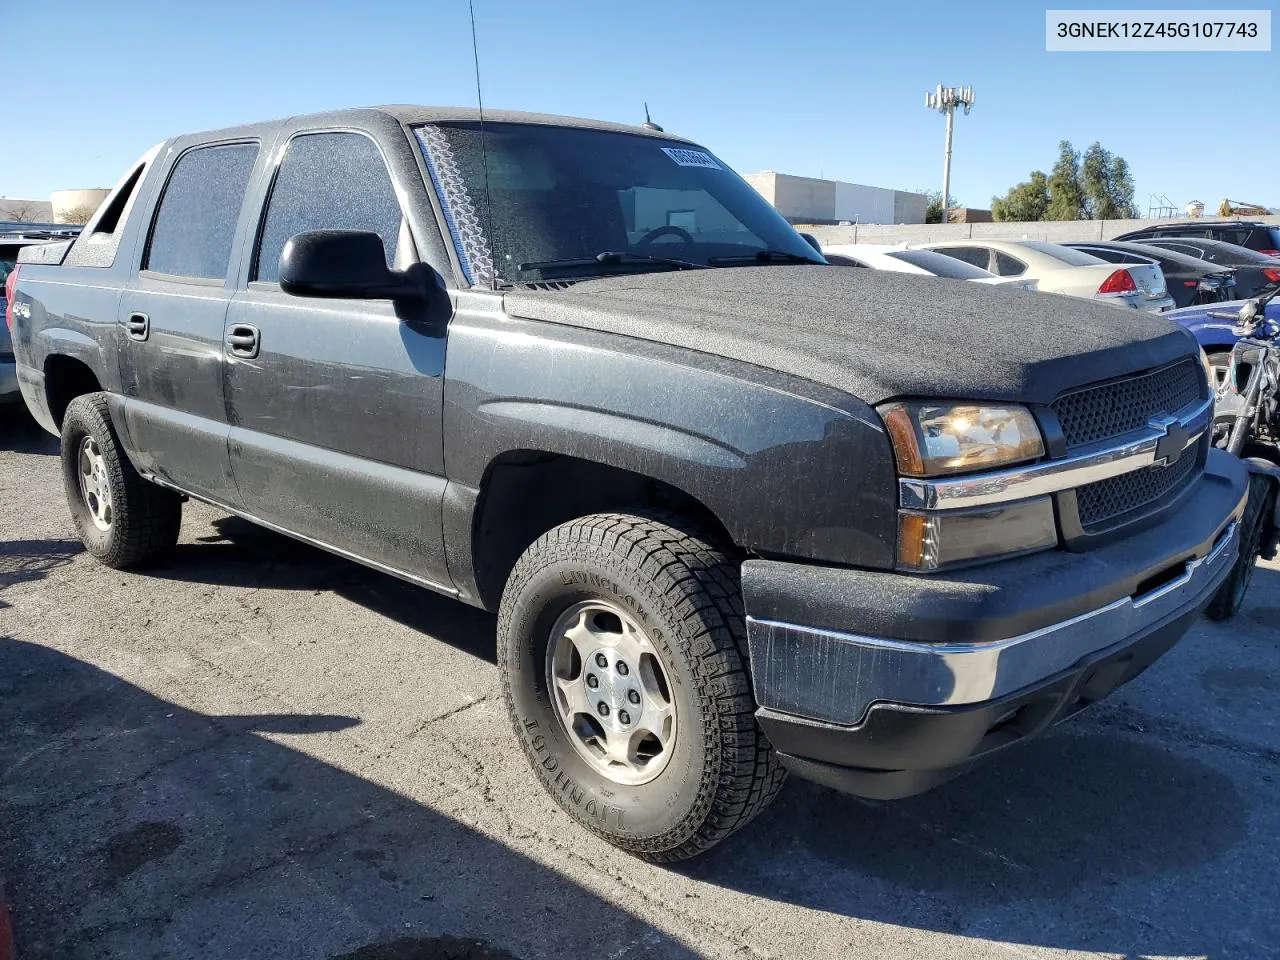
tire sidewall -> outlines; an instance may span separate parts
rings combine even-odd
[[[526,573],[504,599],[504,615],[500,619],[500,649],[504,662],[503,678],[515,728],[533,767],[550,793],[569,813],[602,834],[633,840],[656,840],[680,831],[709,801],[709,727],[714,731],[714,718],[699,701],[700,680],[691,669],[689,625],[670,608],[670,601],[640,571],[600,545],[578,542],[576,558],[555,558]],[[677,730],[672,757],[657,778],[639,786],[622,785],[608,779],[579,755],[560,719],[547,684],[545,664],[551,629],[564,609],[577,602],[601,598],[622,607],[645,632],[659,653],[676,710]]]

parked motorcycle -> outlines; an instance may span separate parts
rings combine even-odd
[[[1205,611],[1211,619],[1224,620],[1234,617],[1243,603],[1259,556],[1267,560],[1275,557],[1280,531],[1280,390],[1280,321],[1266,315],[1266,305],[1280,292],[1279,288],[1245,302],[1238,311],[1209,311],[1211,317],[1233,321],[1235,334],[1241,338],[1233,347],[1226,376],[1217,391],[1214,421],[1214,444],[1242,458],[1251,473],[1247,505],[1241,523],[1241,551],[1233,569]]]

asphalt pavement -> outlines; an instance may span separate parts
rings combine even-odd
[[[315,958],[319,960],[480,960],[716,958],[1280,957],[1280,564],[1260,568],[1244,612],[1227,626],[1201,621],[1178,647],[1128,687],[1044,737],[924,796],[892,803],[861,802],[793,779],[763,818],[700,860],[671,868],[643,864],[582,832],[541,792],[512,738],[497,690],[492,617],[195,504],[187,504],[180,546],[165,565],[141,573],[112,572],[81,552],[64,505],[56,443],[14,410],[0,410],[0,863],[20,958]]]

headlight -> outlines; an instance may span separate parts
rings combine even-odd
[[[892,443],[899,471],[905,476],[924,477],[951,474],[1035,460],[1044,455],[1043,440],[1034,418],[1025,407],[1009,405],[948,404],[924,402],[897,402],[879,408]]]

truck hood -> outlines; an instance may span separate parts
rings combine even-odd
[[[581,281],[562,289],[517,290],[506,293],[504,307],[509,316],[578,327],[687,348],[732,359],[824,384],[871,403],[904,396],[997,400],[1046,403],[1070,388],[1156,366],[1195,352],[1195,341],[1187,331],[1151,314],[1128,312],[1076,298],[881,271],[823,266],[775,265],[639,274]]]

